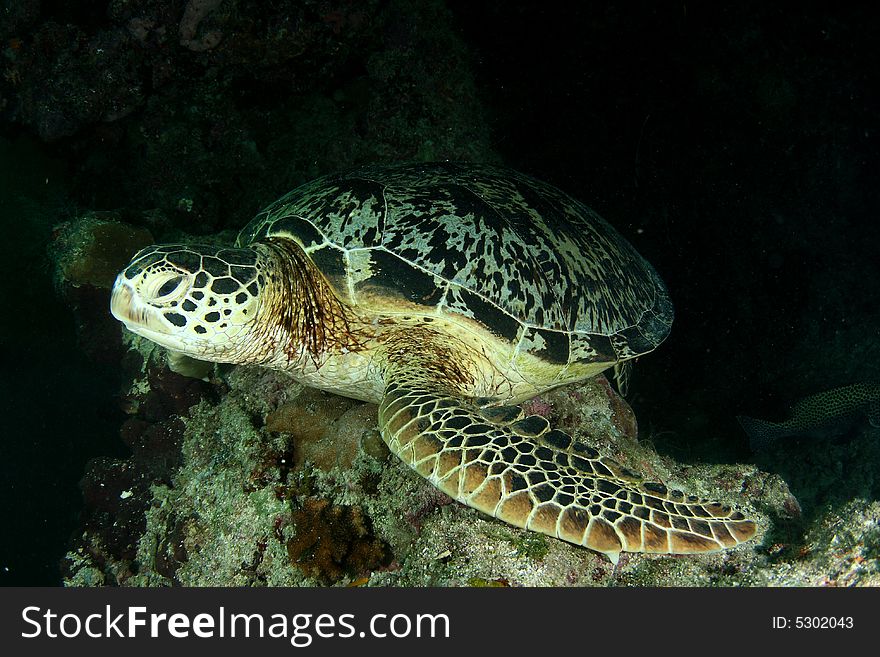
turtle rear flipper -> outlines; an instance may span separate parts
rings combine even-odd
[[[727,548],[750,539],[756,532],[756,524],[732,508],[691,497],[657,483],[649,482],[563,432],[550,427],[547,420],[537,415],[522,417],[522,413],[483,410],[429,382],[413,382],[410,377],[391,377],[379,407],[379,424],[383,439],[395,454],[433,484],[457,500],[518,527],[530,529],[603,553],[616,563],[621,551],[675,554],[709,552]]]

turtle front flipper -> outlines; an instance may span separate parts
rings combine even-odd
[[[620,551],[674,554],[709,552],[731,547],[749,539],[756,533],[756,524],[728,506],[707,502],[646,480],[561,431],[550,428],[548,420],[536,415],[525,417],[518,406],[480,408],[432,386],[402,379],[389,381],[379,408],[380,430],[391,451],[432,483],[457,500],[511,524],[559,538],[604,553],[616,564]]]

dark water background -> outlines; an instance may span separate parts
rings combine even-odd
[[[630,396],[643,432],[661,451],[681,460],[725,462],[754,459],[734,418],[738,412],[771,417],[800,396],[837,385],[878,378],[880,174],[880,21],[870,3],[782,2],[699,3],[671,2],[545,3],[448,0],[447,29],[464,44],[462,55],[476,85],[474,98],[488,126],[490,147],[508,165],[553,183],[594,208],[619,229],[660,272],[670,289],[678,312],[670,340],[637,365]],[[149,133],[155,103],[187,102],[183,79],[206,75],[197,58],[177,62],[177,87],[160,93],[154,76],[131,112],[109,121],[83,119],[64,134],[57,121],[27,113],[42,97],[33,76],[65,75],[65,67],[16,70],[16,57],[50,21],[94,35],[109,27],[107,3],[24,3],[32,12],[22,19],[7,1],[2,14],[6,72],[0,114],[0,201],[3,320],[0,324],[0,393],[4,522],[0,540],[0,583],[53,584],[81,505],[77,482],[89,457],[126,453],[119,440],[118,373],[88,360],[77,345],[73,316],[52,289],[52,265],[46,254],[54,224],[72,217],[79,208],[144,210],[162,204],[161,197],[132,199],[130,190],[155,184],[148,147],[130,136]],[[217,87],[234,96],[241,115],[260,116],[254,138],[293,126],[274,116],[310,92],[332,96],[338,88],[354,114],[367,93],[358,84],[369,68],[363,59],[380,47],[371,39],[353,39],[343,62],[327,80],[318,64],[304,65],[303,83],[286,100],[284,85],[240,73],[259,62],[239,64],[237,81]],[[165,228],[207,232],[242,226],[256,209],[313,172],[277,173],[260,189],[249,182],[268,175],[242,158],[208,150],[207,158],[228,160],[211,209],[196,226],[181,225],[173,215]],[[846,492],[797,490],[797,473],[783,463],[767,462],[794,481],[793,490],[817,504]],[[184,176],[158,185],[177,197],[192,192]],[[331,156],[316,152],[295,155],[323,172]],[[818,458],[807,443],[787,458]],[[322,26],[336,30],[336,14],[323,13]],[[455,95],[457,79],[431,93]],[[410,66],[432,67],[431,50]],[[220,60],[212,65],[221,79],[226,69]],[[70,40],[51,55],[62,60]],[[348,139],[341,126],[335,148]],[[383,39],[397,38],[387,24]]]

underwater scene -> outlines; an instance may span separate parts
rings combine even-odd
[[[32,586],[588,587],[599,586],[843,587],[880,585],[880,138],[880,17],[868,2],[529,2],[522,0],[3,0],[0,9],[0,211],[4,317],[0,330],[3,531],[0,535],[0,584]]]

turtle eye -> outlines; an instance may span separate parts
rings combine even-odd
[[[162,285],[158,291],[157,296],[162,297],[171,294],[177,287],[182,280],[182,277],[178,276],[168,281]]]
[[[161,284],[153,295],[153,301],[160,302],[169,300],[179,289],[184,279],[183,275],[174,275],[161,283]]]

